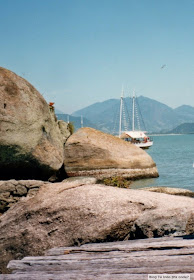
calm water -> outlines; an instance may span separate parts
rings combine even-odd
[[[156,179],[151,179],[141,180],[133,183],[132,188],[146,187],[151,186],[164,186],[182,188],[189,189],[194,191],[194,166],[193,168],[194,160],[194,134],[190,135],[173,135],[153,136],[154,144],[147,152],[151,155],[157,166],[159,173],[160,177]]]

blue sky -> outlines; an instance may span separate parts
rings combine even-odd
[[[112,98],[119,98],[123,84],[126,97],[135,89],[138,95],[142,95],[164,103],[174,108],[184,104],[194,106],[194,0],[0,0],[0,65],[12,71],[25,78],[37,88],[47,101],[54,101],[56,106],[67,114],[94,103],[103,101]],[[165,63],[165,67],[160,69]]]

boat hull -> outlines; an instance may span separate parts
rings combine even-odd
[[[145,142],[138,143],[134,143],[134,145],[138,147],[143,149],[147,149],[151,147],[153,145],[153,141],[149,141],[147,142],[143,143]]]

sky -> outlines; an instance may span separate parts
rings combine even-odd
[[[130,96],[134,89],[137,96],[142,95],[156,100],[174,108],[184,104],[194,106],[194,0],[0,0],[0,66],[9,69],[30,82],[44,97],[49,102],[55,102],[55,107],[68,114],[97,102],[101,102],[113,98],[120,98],[122,85],[124,89],[125,96]]]

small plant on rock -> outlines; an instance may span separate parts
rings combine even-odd
[[[74,124],[71,122],[68,123],[68,128],[70,132],[71,136],[74,132],[75,130]]]
[[[102,182],[103,183],[106,185],[113,186],[120,188],[130,188],[131,181],[128,180],[120,176],[114,176],[116,177],[112,177],[104,179]]]

